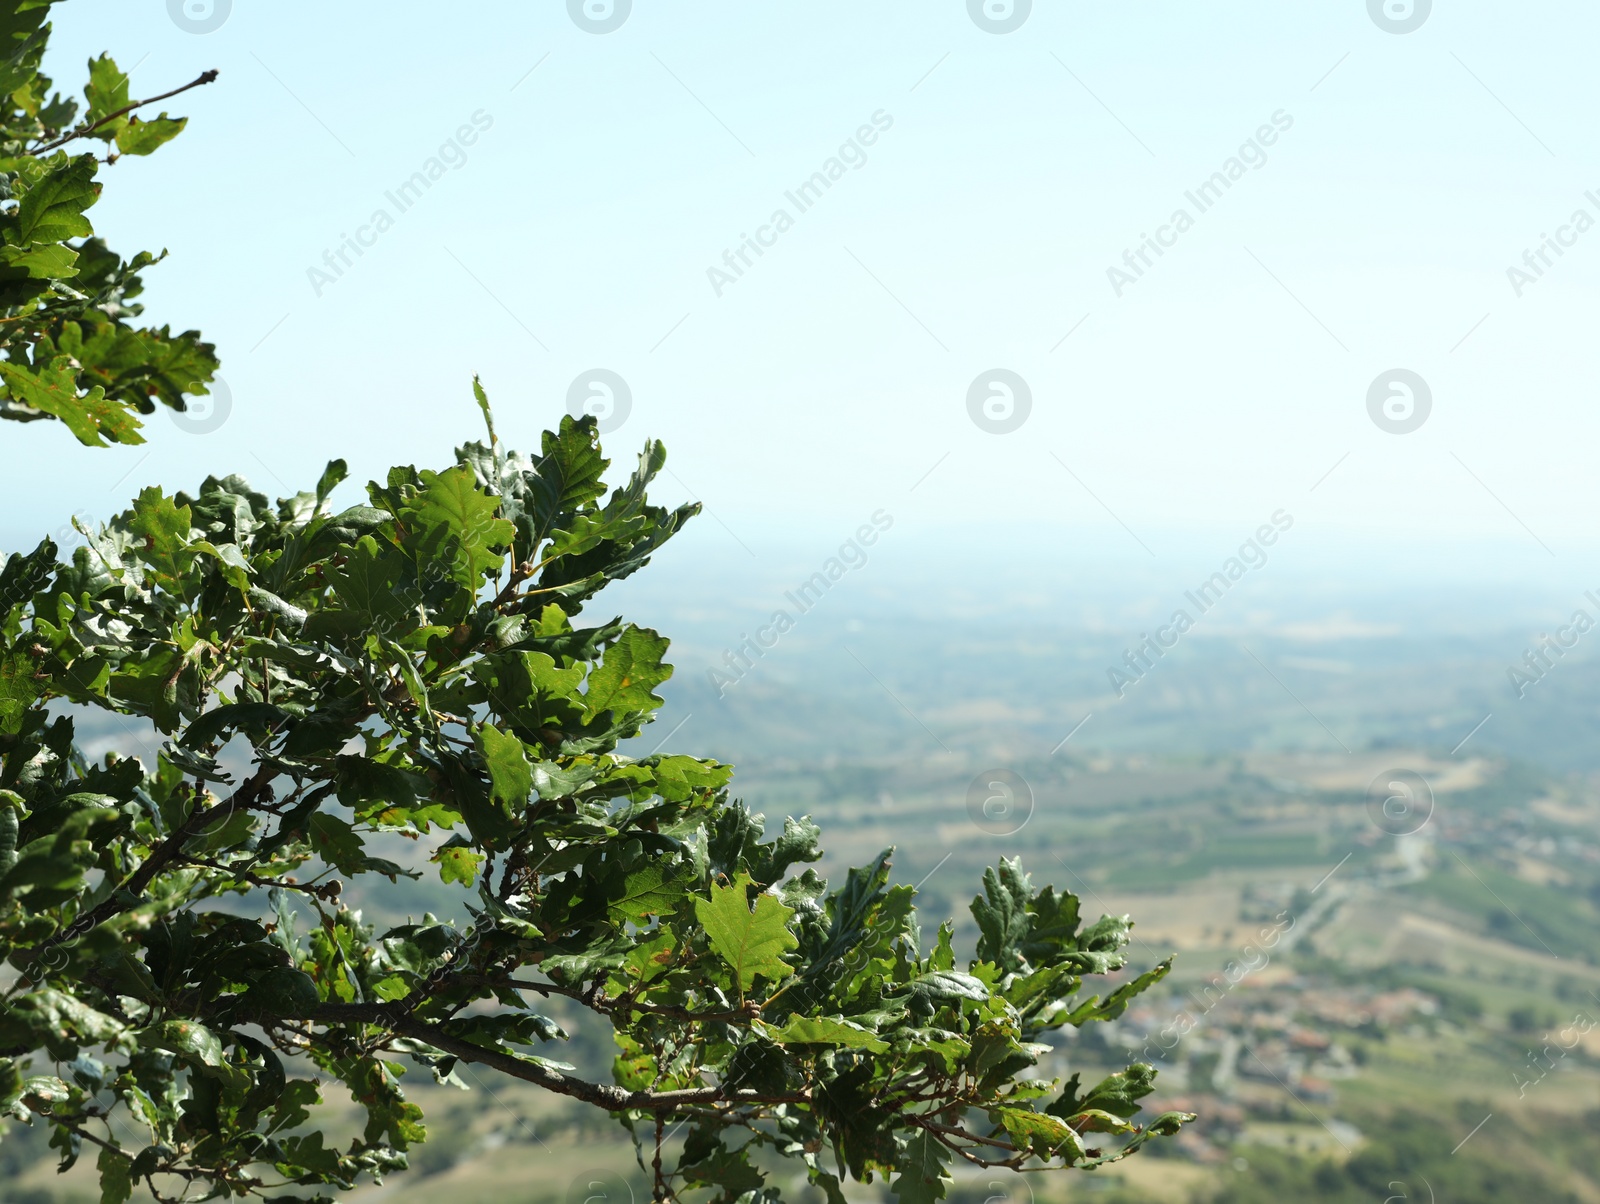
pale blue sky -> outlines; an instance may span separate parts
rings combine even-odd
[[[1505,271],[1600,188],[1591,78],[1600,13],[1593,4],[1439,1],[1414,33],[1386,33],[1358,0],[1299,3],[1039,3],[1014,33],[982,31],[961,1],[741,4],[638,1],[614,33],[585,33],[560,2],[439,4],[237,0],[214,33],[186,33],[159,0],[73,0],[56,11],[55,74],[76,86],[87,54],[110,48],[145,96],[221,67],[219,84],[179,98],[190,129],[155,158],[111,167],[95,223],[121,251],[167,246],[173,256],[149,275],[151,316],[214,338],[234,407],[220,430],[195,436],[157,415],[146,448],[80,453],[60,428],[13,430],[2,535],[12,545],[76,512],[103,518],[145,484],[192,485],[207,472],[241,471],[275,494],[308,485],[329,455],[346,455],[361,480],[396,462],[436,463],[477,428],[469,378],[481,372],[509,440],[528,446],[559,416],[574,377],[600,366],[629,383],[633,411],[609,444],[621,456],[654,434],[673,452],[664,494],[701,496],[718,518],[694,537],[710,552],[741,558],[779,542],[824,553],[880,506],[933,556],[948,531],[1001,544],[1045,533],[1052,575],[1084,553],[1130,557],[1181,585],[1282,507],[1300,520],[1283,560],[1328,573],[1523,577],[1593,587],[1595,311],[1600,231],[1582,237],[1519,299]],[[1427,380],[1434,408],[1419,431],[1390,435],[1367,415],[1369,383],[1398,366]],[[967,414],[968,385],[997,366],[1029,383],[1033,412],[1013,434],[982,432]],[[879,110],[893,123],[812,209],[800,214],[785,198]],[[1277,112],[1293,125],[1208,213],[1184,199]],[[493,124],[407,213],[385,198],[479,112]],[[795,225],[719,298],[706,270],[782,206]],[[1106,271],[1182,206],[1196,223],[1120,298]],[[307,271],[382,207],[396,219],[343,277],[316,294]]]

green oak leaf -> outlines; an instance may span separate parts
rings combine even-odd
[[[4,876],[16,863],[21,817],[27,810],[20,796],[9,790],[0,790],[0,877]],[[0,710],[0,732],[4,732],[4,713]]]
[[[100,1204],[123,1204],[131,1198],[134,1184],[132,1159],[119,1150],[107,1146],[100,1149],[97,1159],[97,1166],[101,1187]]]
[[[1155,1067],[1148,1063],[1134,1063],[1125,1070],[1108,1075],[1083,1095],[1079,1093],[1079,1075],[1075,1074],[1067,1081],[1061,1096],[1046,1109],[1051,1115],[1066,1119],[1088,1110],[1101,1110],[1121,1118],[1130,1118],[1142,1109],[1139,1101],[1154,1092],[1156,1075]]]
[[[62,420],[83,444],[104,448],[107,439],[124,444],[139,444],[145,441],[138,433],[139,422],[125,406],[107,399],[102,387],[96,386],[79,396],[77,371],[69,357],[61,356],[42,369],[34,370],[13,361],[0,360],[0,377],[16,400]]]
[[[186,546],[192,527],[192,512],[189,506],[178,507],[173,499],[166,497],[158,486],[149,486],[141,491],[135,503],[128,529],[144,541],[143,559],[167,580],[174,580],[181,576],[193,557]]]
[[[836,1016],[809,1017],[801,1015],[792,1015],[781,1029],[763,1024],[763,1029],[771,1039],[781,1044],[829,1044],[852,1048],[862,1048],[877,1053],[885,1052],[891,1047],[869,1030]]]
[[[720,1142],[707,1143],[708,1147],[703,1149],[692,1139],[686,1146],[679,1170],[687,1182],[699,1186],[714,1186],[720,1188],[719,1198],[728,1200],[761,1198],[755,1195],[765,1182],[764,1176],[749,1161],[751,1151],[749,1147],[731,1150]]]
[[[86,120],[92,123],[102,121],[112,114],[130,106],[129,74],[121,71],[108,53],[88,61],[88,81],[85,87],[85,96],[87,101]],[[100,127],[91,135],[109,142],[126,122],[126,118],[121,118]]]
[[[534,789],[533,769],[528,760],[525,747],[521,740],[490,725],[480,725],[475,734],[479,750],[486,762],[490,776],[492,798],[509,807],[520,807],[527,802]]]
[[[717,790],[727,785],[733,775],[731,767],[717,762],[681,755],[663,755],[653,759],[657,788],[662,796],[674,801],[684,801],[699,792]]]
[[[1197,1114],[1183,1111],[1168,1111],[1159,1115],[1145,1127],[1144,1132],[1151,1135],[1162,1136],[1174,1136],[1180,1131],[1182,1126],[1198,1119]]]
[[[430,557],[448,561],[455,581],[475,590],[484,576],[504,562],[503,550],[511,545],[516,531],[511,522],[498,516],[499,499],[478,489],[471,468],[462,465],[441,473],[422,472],[423,491],[407,504],[403,517],[423,531],[421,550]]]
[[[950,1180],[947,1169],[950,1153],[933,1134],[923,1129],[919,1129],[906,1139],[898,1162],[899,1176],[892,1184],[892,1188],[901,1204],[931,1204],[945,1198]]]
[[[24,1088],[25,1078],[21,1067],[14,1059],[0,1058],[0,1112],[7,1110],[14,1101],[21,1095]]]
[[[1064,1121],[1054,1116],[1019,1107],[1007,1107],[999,1110],[1002,1123],[1018,1148],[1032,1151],[1042,1157],[1051,1158],[1059,1154],[1070,1162],[1084,1156],[1084,1147],[1076,1131]]]
[[[31,279],[63,279],[72,276],[79,258],[77,251],[63,244],[36,244],[26,247],[0,246],[0,262],[10,267],[19,268]]]
[[[5,240],[9,245],[23,247],[38,243],[59,243],[71,238],[84,238],[93,234],[93,228],[83,213],[98,200],[99,187],[94,181],[96,165],[92,155],[69,159],[62,153],[47,170],[22,196],[13,219],[4,226]]]
[[[162,1049],[190,1058],[206,1067],[217,1068],[222,1067],[226,1056],[218,1036],[207,1027],[194,1022],[173,1020],[164,1022],[137,1032],[136,1038],[140,1046],[150,1049]]]
[[[1090,1109],[1073,1116],[1067,1122],[1078,1132],[1101,1132],[1120,1133],[1133,1131],[1138,1127],[1130,1121],[1113,1115],[1107,1111],[1099,1109]]]
[[[584,698],[589,719],[603,712],[632,713],[653,711],[664,701],[650,691],[671,676],[672,666],[661,663],[670,642],[653,631],[630,626],[605,652],[601,665],[590,673]]]
[[[651,864],[625,877],[622,896],[608,900],[608,910],[613,922],[619,924],[625,920],[642,923],[650,916],[670,915],[683,897],[683,888],[681,879],[659,864]]]
[[[5,57],[0,63],[0,95],[9,95],[37,78],[39,63],[50,32],[49,25],[39,29],[48,12],[48,5],[43,3],[7,5],[0,14],[0,47]]]
[[[300,970],[280,965],[270,970],[250,988],[246,995],[247,1000],[264,1008],[273,1014],[295,1017],[307,1016],[322,1002],[314,981],[309,975]]]
[[[8,652],[0,655],[0,733],[12,734],[20,730],[23,715],[42,694],[42,686],[33,680],[37,665],[21,652]]]
[[[127,123],[116,135],[116,143],[119,151],[125,154],[140,156],[149,155],[182,132],[187,123],[187,118],[173,119],[164,112],[152,119],[130,118]]]
[[[710,941],[712,948],[735,973],[741,992],[749,992],[758,975],[774,980],[790,975],[793,971],[781,958],[782,953],[798,948],[798,940],[786,925],[795,912],[772,895],[761,893],[756,896],[753,907],[748,900],[748,890],[755,884],[749,874],[741,871],[729,886],[713,884],[710,899],[695,899],[695,912]]]
[[[545,432],[542,439],[542,454],[534,474],[533,536],[543,541],[560,515],[575,512],[604,493],[601,477],[607,465],[597,444],[595,423],[592,418],[577,420],[569,416],[562,418],[558,432]]]
[[[440,879],[446,883],[459,883],[470,888],[479,870],[486,859],[486,855],[463,847],[447,846],[439,849],[432,859],[440,865]]]
[[[355,874],[365,868],[365,855],[363,841],[350,825],[336,816],[319,812],[311,816],[306,830],[311,846],[324,861],[344,873]]]
[[[1102,1020],[1112,1020],[1121,1016],[1133,998],[1164,978],[1171,971],[1173,959],[1168,957],[1151,969],[1124,983],[1102,1001],[1095,995],[1075,1007],[1068,1017],[1068,1023],[1079,1025],[1089,1019]]]
[[[643,939],[627,953],[622,969],[626,976],[642,985],[650,983],[664,973],[675,957],[677,938],[670,926],[663,924],[652,934],[646,934],[649,939]]]

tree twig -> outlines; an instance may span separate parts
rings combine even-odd
[[[635,1011],[666,1016],[690,1022],[747,1022],[759,1018],[759,1010],[752,1002],[739,1009],[698,1012],[675,1006],[654,1004],[606,995],[603,990],[590,994],[554,984],[537,983],[513,978],[496,978],[488,976],[470,976],[492,985],[537,992],[547,997],[555,995],[573,999],[583,1003],[592,1009],[609,1015],[617,1011]]]
[[[30,152],[30,156],[37,156],[57,148],[73,140],[90,135],[96,130],[139,108],[177,95],[199,86],[210,84],[218,78],[219,72],[216,68],[203,73],[190,83],[148,99],[134,102],[90,124],[81,127],[53,141]]]
[[[392,1005],[324,1004],[313,1010],[308,1017],[314,1022],[330,1023],[366,1022],[388,1026],[395,1034],[424,1043],[463,1060],[480,1064],[562,1095],[566,1095],[611,1111],[669,1112],[691,1104],[769,1104],[810,1103],[809,1091],[768,1094],[752,1089],[736,1089],[724,1085],[661,1091],[631,1091],[614,1085],[597,1083],[569,1076],[546,1065],[455,1037],[440,1027],[409,1015],[395,1014]]]
[[[663,1113],[657,1112],[655,1119],[655,1132],[653,1165],[654,1179],[654,1198],[658,1201],[665,1200],[667,1195],[662,1165],[662,1152],[665,1118]]]
[[[231,814],[239,807],[248,809],[277,774],[269,767],[263,766],[226,800],[205,808],[199,808],[163,842],[154,849],[142,865],[100,904],[82,915],[56,936],[40,943],[37,949],[47,949],[76,938],[133,905],[127,901],[130,897],[137,903],[154,879],[182,850],[185,844],[202,830],[220,814]]]

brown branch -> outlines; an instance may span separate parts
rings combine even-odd
[[[517,588],[522,582],[531,578],[537,570],[531,562],[513,563],[507,583],[490,603],[491,608],[497,610],[514,597]]]
[[[573,1077],[552,1068],[497,1049],[486,1048],[447,1033],[438,1026],[408,1015],[396,1013],[392,1005],[322,1004],[307,1018],[321,1023],[364,1022],[385,1025],[397,1035],[419,1041],[468,1062],[483,1065],[558,1094],[565,1095],[610,1111],[670,1112],[681,1107],[698,1104],[767,1104],[810,1103],[810,1092],[772,1094],[731,1088],[725,1085],[662,1091],[632,1091],[613,1085],[596,1083]]]
[[[554,995],[573,999],[584,1003],[593,1010],[611,1014],[621,1011],[636,1011],[664,1016],[689,1022],[717,1022],[748,1021],[759,1018],[759,1007],[752,1001],[740,1009],[705,1012],[696,1012],[676,1006],[652,1004],[605,995],[603,991],[595,992],[584,992],[554,984],[535,983],[516,979],[499,979],[473,975],[487,984],[537,992],[547,997]]]
[[[970,1164],[986,1169],[1008,1169],[1021,1172],[1025,1169],[1024,1164],[1019,1158],[992,1160],[979,1157],[966,1148],[955,1144],[945,1137],[936,1135],[940,1142]]]
[[[654,1157],[653,1161],[654,1183],[653,1197],[657,1200],[666,1199],[666,1187],[662,1164],[662,1152],[665,1118],[664,1114],[657,1112],[655,1118]]]
[[[182,860],[184,864],[202,867],[222,872],[238,880],[259,888],[299,891],[330,902],[338,898],[343,889],[336,881],[320,885],[296,882],[284,879],[263,877],[241,867],[233,866],[207,858],[197,858],[184,856]]]
[[[128,896],[141,897],[158,874],[180,853],[185,845],[219,814],[230,814],[238,806],[249,807],[277,774],[273,769],[263,766],[225,801],[196,811],[150,854],[143,864],[100,904],[82,915],[57,936],[40,944],[37,948],[47,949],[74,939],[127,909],[130,904],[120,901]]]
[[[51,1111],[40,1109],[31,1104],[26,1104],[31,1110],[93,1145],[126,1158],[131,1162],[133,1157],[121,1147],[65,1120],[56,1118]],[[191,1182],[207,1177],[209,1171],[204,1168],[185,1168],[170,1164],[153,1167],[146,1174],[147,1184],[151,1174],[168,1174],[177,1176]],[[247,1179],[246,1183],[256,1183],[260,1181]],[[152,1184],[152,1194],[156,1193]]]
[[[1014,1144],[989,1137],[979,1136],[959,1127],[948,1126],[920,1118],[911,1118],[917,1126],[932,1132],[961,1138],[972,1142],[1018,1153],[1023,1153]]]
[[[145,100],[134,102],[92,123],[70,132],[52,142],[28,152],[30,156],[37,156],[57,148],[73,140],[89,135],[99,128],[124,116],[136,109],[177,95],[199,86],[210,84],[218,78],[219,70],[213,69],[205,72],[188,84]]]

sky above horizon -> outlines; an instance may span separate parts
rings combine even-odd
[[[220,81],[170,103],[191,125],[159,155],[108,167],[95,225],[122,253],[166,247],[172,256],[147,274],[150,318],[202,330],[218,344],[230,406],[197,431],[156,415],[145,447],[81,452],[60,428],[17,429],[0,538],[13,548],[77,515],[104,519],[146,484],[191,488],[207,473],[241,472],[273,495],[307,487],[334,454],[363,482],[393,463],[439,464],[480,429],[469,382],[481,373],[507,441],[528,448],[576,399],[624,395],[627,413],[607,442],[621,463],[650,435],[672,450],[663,500],[703,499],[711,514],[688,539],[716,558],[821,557],[881,508],[926,565],[984,554],[1036,557],[1046,577],[1122,569],[1183,587],[1282,510],[1297,520],[1287,570],[1360,584],[1538,582],[1556,596],[1592,587],[1589,458],[1600,424],[1589,398],[1599,344],[1585,336],[1600,280],[1600,175],[1584,87],[1600,14],[1592,5],[1325,1],[1307,5],[974,5],[651,3],[434,6],[202,0],[73,0],[57,8],[50,70],[62,87],[80,87],[87,56],[110,49],[144,97],[220,67]]]

